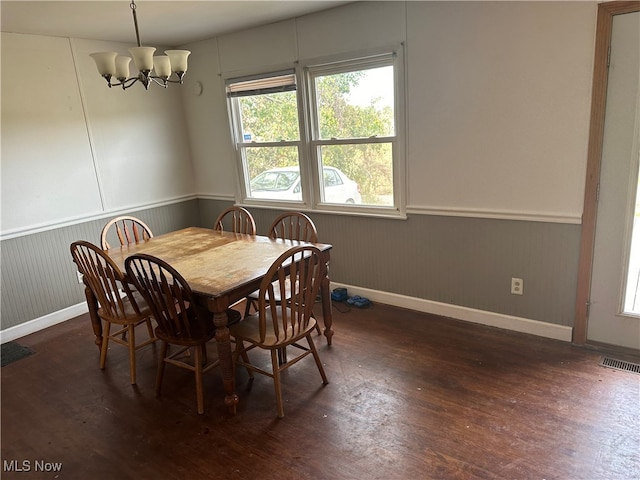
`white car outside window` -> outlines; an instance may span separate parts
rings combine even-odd
[[[299,171],[299,167],[282,167],[265,171],[251,180],[249,198],[281,200],[302,200]],[[359,185],[340,170],[334,167],[323,167],[324,189],[324,202],[339,204],[360,204],[362,200],[359,190]]]

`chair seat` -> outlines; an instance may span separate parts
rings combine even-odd
[[[160,327],[156,327],[155,332],[156,337],[164,341],[174,344],[185,346],[194,346],[203,344],[203,339],[210,340],[215,336],[215,327],[213,324],[207,325],[206,330],[202,330],[199,325],[193,324],[191,327],[191,333],[192,337],[188,335],[182,336],[178,336],[170,335]]]
[[[182,336],[170,335],[160,326],[156,327],[155,333],[158,338],[164,341],[175,344],[185,346],[195,346],[203,343],[203,339],[210,340],[215,336],[216,328],[211,318],[205,323],[203,331],[202,323],[198,322],[198,316],[189,314],[190,320],[190,331],[188,335]],[[235,310],[227,309],[228,324],[231,325],[239,322],[241,318],[241,314]],[[187,310],[191,308],[190,306]]]
[[[282,332],[280,338],[276,336],[273,324],[271,313],[267,311],[266,316],[267,320],[266,325],[266,333],[264,341],[260,342],[259,319],[259,314],[250,315],[246,317],[240,322],[231,326],[230,331],[231,335],[238,341],[247,341],[266,349],[276,349],[281,347],[283,343]],[[295,333],[292,332],[292,326],[289,326],[285,344],[293,343],[305,337],[311,331],[316,328],[316,322],[315,318],[311,317],[306,328],[301,329]]]
[[[104,318],[113,323],[119,324],[123,324],[135,323],[140,320],[152,316],[151,310],[142,296],[137,292],[132,292],[132,295],[140,313],[137,313],[129,298],[123,298],[123,312],[125,316],[124,318],[114,318],[107,314],[106,310],[100,307],[98,310],[98,315],[102,318]]]

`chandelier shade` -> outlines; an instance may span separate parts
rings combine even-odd
[[[154,55],[156,48],[141,46],[136,13],[136,5],[134,0],[130,4],[133,16],[137,43],[137,47],[128,48],[132,57],[120,55],[116,52],[101,52],[89,54],[94,60],[99,73],[106,80],[109,87],[116,86],[122,86],[123,90],[128,88],[139,81],[147,89],[151,82],[166,88],[169,82],[183,84],[182,79],[187,69],[187,59],[191,52],[187,50],[166,50],[164,55]],[[132,59],[139,72],[137,76],[130,77],[130,63]],[[116,79],[119,83],[112,83],[112,78]],[[174,73],[177,79],[170,79]]]

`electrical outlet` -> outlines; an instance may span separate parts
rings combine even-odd
[[[79,284],[82,284],[83,282],[83,274],[79,271],[76,272],[77,276],[77,280]]]
[[[523,279],[519,278],[512,278],[511,281],[511,294],[522,295],[523,295]]]

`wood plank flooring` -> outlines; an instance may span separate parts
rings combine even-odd
[[[601,354],[591,349],[377,304],[366,310],[335,311],[333,345],[329,348],[323,338],[315,337],[330,383],[325,388],[311,356],[288,370],[283,379],[285,418],[277,420],[272,379],[258,375],[249,392],[246,371],[238,371],[239,412],[234,418],[226,413],[219,371],[214,370],[205,379],[205,415],[195,412],[195,383],[189,372],[167,366],[162,397],[154,396],[157,347],[148,347],[138,352],[138,387],[129,385],[127,350],[115,344],[109,351],[106,370],[101,371],[87,315],[17,340],[35,353],[1,369],[1,450],[3,479],[296,479],[332,480],[391,479],[565,479],[569,480],[640,479],[640,375],[598,366]]]

